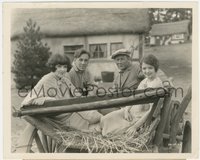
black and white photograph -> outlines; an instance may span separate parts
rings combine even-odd
[[[198,139],[198,115],[197,88],[198,84],[193,77],[199,75],[194,68],[198,62],[196,49],[197,39],[194,43],[197,32],[195,25],[197,23],[195,3],[189,3],[183,6],[179,5],[160,3],[160,7],[154,3],[141,7],[141,3],[119,3],[116,7],[114,2],[107,6],[105,2],[99,6],[74,4],[70,8],[67,3],[53,5],[49,4],[29,3],[22,4],[4,4],[4,16],[9,13],[7,27],[3,28],[10,34],[6,34],[7,39],[7,60],[4,60],[4,64],[9,72],[6,80],[8,85],[4,87],[9,89],[8,96],[9,101],[5,107],[5,115],[11,119],[3,124],[7,127],[9,141],[6,145],[10,155],[24,154],[34,158],[34,153],[40,154],[47,153],[44,157],[49,155],[51,158],[62,153],[67,153],[71,155],[81,155],[81,153],[91,153],[88,155],[114,155],[119,152],[125,155],[145,155],[149,157],[153,155],[175,155],[180,157],[186,155],[190,156],[197,152],[196,148],[198,144],[194,138]]]

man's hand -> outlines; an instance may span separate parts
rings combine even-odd
[[[45,101],[50,101],[55,100],[55,98],[49,97],[39,97],[41,98],[34,99],[32,103],[34,105],[43,105]]]
[[[163,87],[167,88],[172,87],[174,87],[173,80],[173,78],[171,77],[167,79],[168,80],[163,81]]]
[[[52,97],[51,97],[47,97],[46,96],[45,101],[53,101],[57,99]]]

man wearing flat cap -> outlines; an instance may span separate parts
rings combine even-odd
[[[131,90],[136,89],[138,86],[140,82],[144,77],[142,73],[141,72],[139,63],[132,63],[130,55],[130,51],[129,51],[125,49],[120,49],[113,53],[113,54],[111,58],[114,59],[115,62],[119,70],[119,72],[115,78],[114,81],[114,85],[115,89],[116,89],[123,92],[124,91],[128,91],[125,89]],[[121,129],[117,126],[120,124],[121,125],[125,124],[123,125],[129,124],[129,121],[125,120],[127,119],[127,114],[126,116],[123,107],[122,109],[118,108],[118,109],[115,108],[111,110],[107,109],[107,114],[101,118],[100,124],[102,129],[102,135],[104,135],[104,136],[110,133],[116,133]],[[120,120],[123,119],[123,121]]]
[[[121,91],[123,92],[133,90],[137,88],[140,82],[144,77],[142,73],[141,72],[139,63],[132,63],[130,55],[130,51],[129,51],[125,49],[120,49],[113,53],[111,57],[115,62],[119,70],[119,72],[115,77],[113,85],[114,89],[114,91]],[[107,114],[116,110],[118,108],[111,108],[109,109],[103,109],[99,111],[104,115]]]
[[[111,58],[114,59],[115,62],[119,70],[119,74],[117,74],[114,81],[114,85],[116,89],[121,90],[126,89],[124,88],[132,89],[130,90],[136,89],[142,79],[144,78],[142,73],[141,72],[139,63],[134,63],[134,64],[131,62],[130,51],[129,51],[125,49],[120,49],[113,53]]]

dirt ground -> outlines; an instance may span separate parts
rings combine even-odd
[[[187,44],[172,45],[168,46],[152,47],[146,47],[144,51],[146,55],[147,54],[154,54],[158,58],[160,62],[160,66],[161,70],[163,70],[168,77],[173,77],[175,87],[182,87],[185,95],[188,88],[191,84],[192,66],[192,61],[191,63],[192,56],[192,52],[191,43],[185,43]],[[26,123],[23,119],[11,117],[11,122],[12,148],[12,152],[14,152],[17,145],[17,139],[18,141],[20,135],[24,129],[26,125]],[[11,96],[12,106],[18,109],[19,109],[21,102],[24,98],[19,97],[16,89],[12,89],[12,98]],[[191,119],[191,106],[189,106],[186,115],[187,119]],[[178,100],[182,100],[183,97],[179,95],[180,96],[176,97]]]
[[[20,135],[24,129],[27,123],[26,121],[20,118],[15,118],[11,116],[11,128],[12,144],[12,151],[15,151],[15,149],[17,145],[17,141]],[[18,97],[18,93],[16,89],[12,89],[11,94],[12,107],[16,107],[14,108],[19,109],[20,107],[21,101],[22,103],[23,97],[22,99],[19,95]]]

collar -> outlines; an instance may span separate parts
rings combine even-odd
[[[132,62],[125,70],[120,70],[119,73],[123,73],[131,70],[133,66]]]
[[[54,72],[51,72],[51,73],[56,80],[60,80],[62,77]]]
[[[74,62],[73,67],[73,68],[76,72],[81,73],[85,72],[83,71],[78,69],[78,68],[75,64]]]

